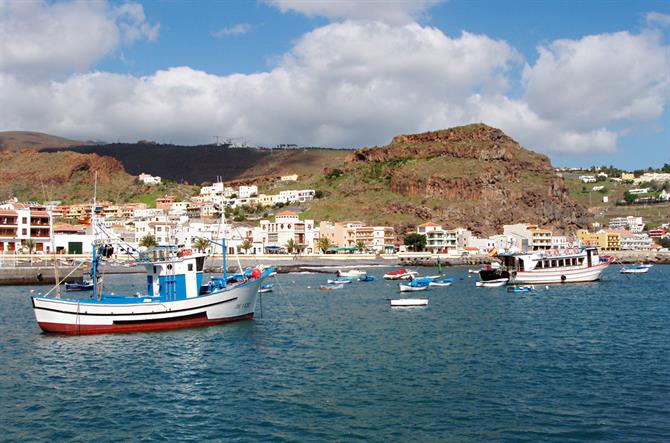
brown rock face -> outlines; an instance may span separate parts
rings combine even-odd
[[[563,179],[556,175],[547,157],[522,148],[518,143],[498,129],[479,124],[447,130],[396,136],[387,147],[365,148],[355,152],[346,159],[347,170],[352,171],[367,165],[393,165],[385,169],[388,189],[394,193],[423,200],[423,204],[407,203],[381,209],[385,211],[396,211],[453,227],[464,226],[480,234],[495,234],[503,224],[522,222],[534,223],[564,231],[586,226],[588,219],[587,211],[570,199]]]

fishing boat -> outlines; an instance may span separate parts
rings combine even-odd
[[[429,299],[427,298],[417,298],[413,299],[406,298],[402,299],[389,299],[390,305],[392,307],[416,307],[427,306]]]
[[[510,279],[504,278],[500,278],[500,279],[484,281],[477,281],[475,284],[476,287],[501,287],[507,284],[509,280]]]
[[[424,291],[429,288],[429,282],[417,280],[414,280],[407,283],[400,283],[399,288],[400,292],[407,292]]]
[[[137,256],[136,262],[144,267],[147,274],[146,293],[138,295],[114,295],[103,292],[103,278],[98,269],[101,263],[108,258],[105,252],[110,247],[106,240],[98,240],[98,233],[104,233],[104,228],[96,223],[96,206],[94,197],[91,213],[91,223],[93,230],[92,258],[90,271],[94,287],[92,297],[87,299],[60,297],[60,293],[31,297],[32,304],[36,320],[41,329],[46,332],[76,335],[164,330],[212,325],[253,318],[258,291],[264,280],[273,270],[269,268],[257,267],[244,272],[245,278],[230,284],[226,269],[226,245],[225,238],[221,244],[224,262],[223,277],[212,281],[203,288],[202,281],[206,255],[175,247],[156,247],[144,252],[136,250],[129,245],[123,246]]]
[[[624,267],[623,266],[619,273],[626,274],[641,274],[649,272],[650,266],[640,265],[635,265],[633,266],[628,267]]]
[[[69,292],[80,291],[88,291],[93,290],[93,282],[90,280],[81,280],[81,281],[70,283],[65,283],[65,290]]]
[[[429,281],[429,286],[432,287],[447,287],[452,285],[455,280],[456,279],[450,278],[444,278],[442,279],[436,279],[430,282]]]
[[[367,275],[367,272],[362,270],[356,269],[352,269],[350,270],[345,271],[339,270],[337,272],[337,276],[339,277],[343,277],[358,278],[362,276]]]
[[[569,249],[553,249],[528,253],[500,254],[496,257],[501,260],[502,266],[498,269],[489,269],[480,271],[480,279],[485,282],[505,278],[509,279],[510,284],[542,284],[588,282],[599,280],[601,275],[611,262],[612,257],[600,257],[596,247],[582,247]]]
[[[375,278],[373,275],[369,275],[368,274],[361,276],[359,279],[360,282],[370,282],[375,280]]]
[[[386,273],[383,277],[384,279],[393,280],[405,280],[410,279],[418,275],[418,272],[408,270],[404,268],[402,268]]]
[[[321,285],[319,289],[322,291],[330,291],[334,290],[341,289],[344,287],[343,284],[328,284],[326,285]]]
[[[266,293],[273,292],[273,285],[271,284],[265,284],[260,286],[258,292],[261,293]]]

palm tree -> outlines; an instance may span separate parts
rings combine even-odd
[[[297,246],[298,246],[294,239],[290,239],[286,242],[285,246],[288,252],[291,253],[292,253],[297,250]]]
[[[325,237],[320,237],[317,241],[317,246],[321,251],[325,253],[328,248],[332,247],[332,243],[329,238]]]
[[[208,239],[202,238],[198,238],[193,242],[193,246],[198,252],[203,252],[208,248],[210,243]]]
[[[150,247],[157,246],[157,244],[156,240],[154,236],[149,234],[141,238],[140,242],[140,246],[146,247]]]
[[[248,250],[252,248],[252,243],[249,239],[245,239],[240,245],[240,248],[245,251],[245,254],[248,254]]]
[[[35,249],[36,243],[31,239],[27,239],[24,244],[25,247],[28,248],[30,259],[30,263],[32,263],[32,254],[34,247]]]
[[[359,251],[361,253],[365,253],[363,252],[367,251],[367,245],[365,241],[361,239],[358,239],[356,243],[356,247]]]

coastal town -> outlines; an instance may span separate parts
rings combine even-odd
[[[391,255],[400,253],[419,252],[457,257],[498,253],[509,253],[592,246],[606,252],[666,252],[670,236],[670,227],[667,222],[650,228],[641,216],[611,217],[605,226],[594,222],[589,229],[580,229],[573,232],[560,232],[530,223],[517,223],[502,226],[499,233],[487,237],[479,236],[466,228],[427,221],[403,232],[397,232],[394,227],[369,225],[359,220],[316,220],[305,218],[301,212],[313,200],[320,197],[319,192],[312,189],[283,190],[273,194],[260,193],[257,185],[252,184],[233,187],[220,181],[201,187],[199,193],[186,201],[180,201],[170,194],[157,198],[153,208],[146,203],[117,204],[109,201],[97,202],[95,211],[100,227],[106,234],[135,248],[153,246],[173,246],[216,254],[221,252],[214,245],[224,237],[228,254],[276,257],[283,255],[317,256],[336,254],[344,258],[353,254]],[[0,204],[0,257],[6,259],[14,255],[31,255],[60,254],[88,256],[91,252],[93,237],[90,224],[92,206],[89,202],[66,205],[56,202],[19,202],[14,199]],[[632,184],[670,182],[670,174],[646,173],[637,178],[630,174],[622,178]],[[137,179],[148,185],[161,184],[161,177],[142,173]],[[586,183],[604,178],[615,182],[622,179],[599,173],[596,177],[581,175],[579,179]],[[297,173],[277,178],[282,184],[298,181]],[[668,195],[664,186],[652,198],[668,201]],[[636,188],[631,188],[630,194],[647,195]],[[124,259],[124,254],[118,250],[115,258]]]

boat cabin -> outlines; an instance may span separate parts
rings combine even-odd
[[[570,268],[580,268],[591,267],[598,264],[600,261],[597,248],[593,247],[583,247],[578,249],[556,250],[547,250],[542,253],[498,255],[505,269],[509,271],[536,271]]]
[[[188,250],[180,250],[170,247],[156,247],[147,252],[144,264],[147,274],[147,292],[150,297],[158,297],[162,300],[170,301],[187,299],[199,296],[203,277],[203,272],[206,254],[193,254]]]

